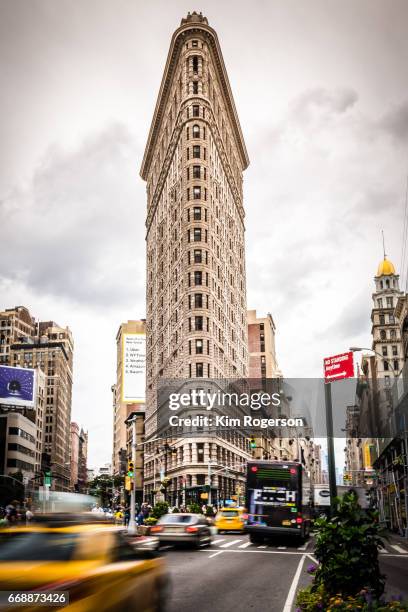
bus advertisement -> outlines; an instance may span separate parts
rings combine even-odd
[[[275,535],[288,535],[295,536],[303,540],[309,537],[312,505],[310,479],[301,463],[289,461],[249,461],[247,468],[246,493],[246,507],[248,515],[246,529],[252,543],[258,543]]]

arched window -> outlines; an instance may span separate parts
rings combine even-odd
[[[195,124],[192,129],[193,137],[194,138],[199,138],[200,136],[200,129],[199,125]]]

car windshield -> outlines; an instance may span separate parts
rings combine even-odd
[[[169,514],[171,515],[166,515],[162,517],[159,521],[159,523],[173,524],[174,523],[192,523],[197,521],[197,517],[189,515],[181,514]]]
[[[238,515],[238,511],[234,510],[225,510],[221,512],[221,515],[225,517],[237,517]]]
[[[29,533],[2,534],[0,536],[0,561],[67,561],[72,558],[78,539],[78,534],[67,533],[33,532]]]

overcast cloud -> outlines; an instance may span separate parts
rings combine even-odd
[[[197,7],[183,1],[142,3],[136,0],[3,0],[0,6],[0,64],[2,84],[0,139],[0,226],[2,230],[0,269],[0,308],[24,303],[36,317],[70,326],[74,332],[75,356],[73,418],[90,430],[90,465],[110,460],[112,412],[110,385],[115,381],[115,335],[122,320],[144,317],[145,187],[138,174],[171,36],[188,10],[202,10],[218,33],[251,161],[245,176],[248,306],[262,313],[271,312],[277,326],[278,361],[284,374],[291,377],[320,376],[323,356],[343,351],[353,344],[370,345],[370,315],[373,278],[382,255],[381,232],[384,228],[389,257],[400,270],[403,213],[408,162],[408,6],[405,1],[339,0],[226,2],[204,1]]]

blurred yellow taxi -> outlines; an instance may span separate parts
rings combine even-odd
[[[69,604],[63,608],[69,612],[112,612],[130,609],[136,612],[162,612],[167,604],[169,583],[163,560],[145,546],[145,539],[131,538],[122,528],[98,523],[92,524],[69,524],[65,526],[39,523],[29,527],[8,528],[0,530],[0,591],[28,591],[42,594],[54,591],[69,593]],[[30,611],[44,610],[32,603],[22,603],[17,607],[14,603],[12,609]]]
[[[245,524],[244,513],[244,509],[236,507],[226,507],[220,509],[216,516],[214,524],[218,531],[220,533],[224,531],[244,531]]]

